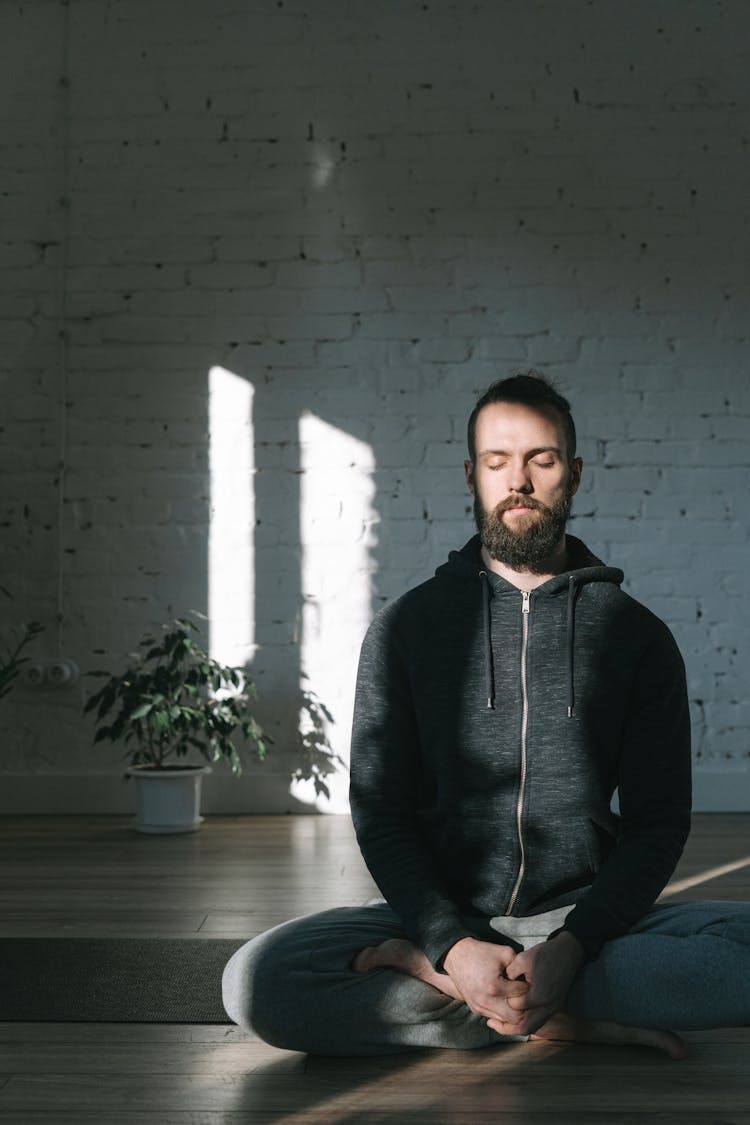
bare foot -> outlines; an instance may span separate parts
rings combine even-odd
[[[363,949],[355,957],[351,966],[354,971],[366,973],[378,968],[388,967],[419,979],[454,999],[462,999],[448,975],[437,973],[424,953],[410,941],[396,938],[387,940],[379,945]]]
[[[583,1021],[563,1013],[557,1013],[546,1022],[537,1032],[529,1037],[534,1040],[574,1041],[623,1045],[641,1045],[653,1047],[663,1051],[672,1059],[683,1059],[687,1053],[685,1043],[675,1034],[667,1030],[629,1027],[605,1021]]]

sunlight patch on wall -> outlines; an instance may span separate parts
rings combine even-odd
[[[312,147],[311,177],[313,186],[317,189],[321,189],[327,186],[336,169],[336,161],[332,154],[320,143],[316,143]]]
[[[356,668],[361,642],[371,617],[371,577],[374,567],[371,549],[375,546],[374,480],[375,459],[370,446],[306,411],[299,422],[301,482],[300,511],[303,608],[301,654],[302,686],[312,688],[332,713],[335,721],[329,732],[334,750],[348,763]],[[327,811],[347,810],[348,774],[342,771],[328,778],[332,799],[316,798],[311,783],[292,783],[293,796]]]
[[[210,655],[224,663],[243,665],[254,656],[254,526],[255,520],[254,471],[253,386],[245,379],[218,365],[209,371],[209,443],[211,506],[209,541],[209,583],[208,612],[210,620]]]

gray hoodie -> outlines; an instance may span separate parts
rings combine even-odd
[[[434,577],[379,611],[362,644],[352,737],[351,807],[358,840],[369,870],[408,934],[438,968],[446,951],[463,936],[485,936],[487,918],[505,915],[526,916],[575,903],[564,925],[579,939],[588,957],[595,957],[605,941],[623,934],[648,910],[671,876],[690,828],[690,728],[683,661],[669,630],[656,616],[620,589],[623,572],[603,565],[578,539],[566,537],[571,568],[526,595],[500,577],[483,569],[477,536],[439,568]],[[609,811],[615,788],[619,788],[620,817]]]

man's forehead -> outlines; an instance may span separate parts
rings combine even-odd
[[[477,449],[483,451],[491,448],[498,449],[497,441],[516,444],[530,442],[545,448],[555,448],[559,452],[564,445],[564,435],[562,421],[554,410],[545,406],[530,406],[526,404],[501,402],[488,404],[480,410],[476,420]]]
[[[559,445],[555,444],[543,444],[539,445],[524,446],[523,451],[526,456],[536,456],[545,453],[553,453],[562,457],[562,451]],[[513,443],[505,442],[500,445],[496,445],[490,448],[480,449],[477,452],[477,458],[488,457],[495,455],[506,455],[513,451]]]

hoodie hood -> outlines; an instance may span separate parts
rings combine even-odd
[[[575,705],[575,620],[576,604],[581,588],[587,584],[603,582],[620,586],[624,578],[622,569],[607,566],[590,551],[582,541],[572,535],[566,535],[566,546],[569,565],[567,569],[531,591],[530,597],[539,598],[567,594],[566,627],[566,674],[567,718],[573,718]],[[447,562],[436,569],[436,576],[477,582],[478,596],[482,598],[484,658],[487,709],[495,709],[494,664],[492,642],[492,602],[495,597],[512,596],[521,593],[518,588],[496,573],[487,570],[481,557],[481,544],[479,535],[475,535],[460,551],[451,552]]]
[[[571,535],[566,535],[566,548],[570,565],[564,572],[551,578],[533,591],[537,595],[558,593],[569,586],[570,577],[574,575],[577,585],[581,586],[590,582],[608,582],[620,586],[624,579],[624,574],[621,569],[605,565],[581,540]],[[481,543],[479,535],[475,535],[458,551],[450,552],[447,562],[438,567],[435,574],[441,577],[476,579],[485,573],[494,590],[498,592],[518,593],[518,588],[499,575],[487,570],[481,558]]]

